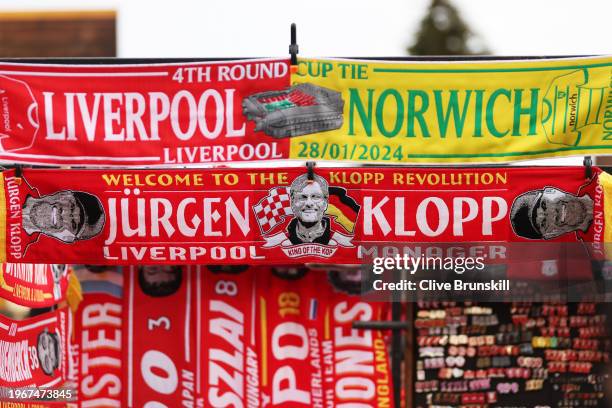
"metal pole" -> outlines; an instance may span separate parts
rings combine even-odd
[[[401,374],[401,368],[404,352],[401,342],[402,336],[402,331],[398,329],[394,329],[392,332],[392,343],[391,347],[392,359],[392,377],[394,394],[395,408],[401,408],[401,391],[402,387]],[[395,300],[392,304],[392,322],[400,322],[401,318],[401,303]]]

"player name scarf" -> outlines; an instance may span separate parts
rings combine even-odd
[[[71,265],[73,275],[79,282],[82,289],[82,298],[74,312],[74,333],[71,339],[71,358],[69,366],[69,382],[74,385],[75,400],[67,407],[72,408],[122,408],[121,399],[126,386],[123,377],[123,340],[127,333],[123,331],[122,267],[116,266],[88,265]]]
[[[49,388],[58,388],[64,385],[68,375],[69,344],[71,321],[71,314],[68,309],[63,308],[52,312],[45,313],[30,319],[19,321],[14,321],[0,315],[0,387],[19,388],[26,387]]]
[[[132,269],[127,276],[124,303],[124,326],[125,380],[123,407],[158,406],[244,407],[277,407],[352,406],[393,407],[392,387],[386,340],[382,332],[352,329],[352,321],[385,319],[386,304],[366,302],[350,293],[350,276],[340,279],[331,271],[310,270],[303,267],[230,267],[226,266],[145,266]]]
[[[395,168],[317,169],[311,181],[303,168],[178,170],[24,170],[21,179],[12,171],[3,172],[0,181],[0,253],[4,262],[108,264],[215,264],[356,263],[382,253],[385,245],[406,246],[424,243],[516,242],[520,243],[583,242],[589,245],[593,258],[604,258],[604,243],[611,242],[612,229],[607,221],[610,217],[610,176],[594,167],[592,178],[586,179],[583,167],[545,167],[539,168],[491,167],[487,168]]]
[[[74,318],[75,323],[74,334],[72,341],[73,352],[69,371],[71,382],[76,385],[77,400],[74,405],[79,408],[96,407],[121,407],[120,401],[123,390],[122,357],[122,300],[107,293],[91,293],[85,293]]]

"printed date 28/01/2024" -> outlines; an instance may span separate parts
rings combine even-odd
[[[341,160],[378,161],[401,161],[405,158],[401,146],[394,147],[383,145],[347,144],[308,142],[299,142],[299,148],[298,157],[301,158]]]

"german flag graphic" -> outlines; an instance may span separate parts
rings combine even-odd
[[[340,225],[349,233],[353,233],[359,212],[360,206],[353,198],[347,195],[347,190],[341,187],[329,186],[329,199],[328,208],[326,213],[330,216],[335,218],[336,223]]]

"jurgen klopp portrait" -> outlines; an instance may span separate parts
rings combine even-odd
[[[291,220],[287,228],[289,240],[294,244],[311,243],[328,244],[331,237],[331,230],[329,217],[324,216],[328,207],[329,195],[329,187],[327,181],[322,177],[315,175],[313,180],[309,180],[307,173],[297,177],[292,183],[290,187],[290,205],[295,218]]]
[[[77,191],[63,190],[52,194],[39,197],[27,196],[23,208],[22,226],[28,235],[39,233],[55,238],[66,243],[72,243],[76,241],[89,239],[94,237],[102,231],[105,221],[105,216],[102,204],[96,196],[88,193]]]
[[[149,296],[154,297],[162,297],[169,296],[175,293],[180,289],[182,281],[182,267],[179,265],[147,265],[138,267],[138,280],[142,291]]]
[[[54,300],[60,300],[62,297],[62,290],[61,283],[63,277],[67,276],[69,270],[68,265],[64,264],[52,264],[51,269],[53,280],[53,290]]]
[[[51,333],[46,329],[38,334],[36,349],[37,349],[37,356],[41,368],[44,373],[49,376],[53,376],[55,370],[59,368],[61,355],[61,351],[59,335],[55,333]]]
[[[518,196],[512,205],[510,216],[511,224],[514,231],[520,237],[531,239],[551,239],[556,238],[564,234],[576,231],[586,232],[593,221],[593,199],[586,194],[578,196],[553,187],[547,187],[543,189],[529,191]]]

